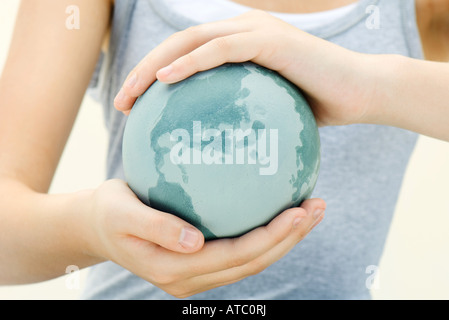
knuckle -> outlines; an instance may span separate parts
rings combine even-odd
[[[197,45],[201,44],[201,39],[202,39],[205,32],[204,30],[204,26],[202,25],[194,25],[196,26],[191,26],[181,31],[179,31],[169,36],[167,40],[177,42],[182,42],[186,40],[187,39],[193,44]]]
[[[175,278],[171,275],[162,272],[152,276],[153,282],[159,285],[169,285],[175,282]]]
[[[230,47],[230,45],[229,41],[227,37],[220,37],[212,40],[212,44],[221,52],[225,52],[229,51]]]
[[[188,35],[192,37],[192,38],[196,38],[200,36],[202,33],[202,26],[200,25],[194,25],[196,26],[191,26],[185,29],[183,32]]]
[[[238,267],[243,265],[244,264],[242,259],[238,257],[233,257],[228,261],[227,266],[228,270],[229,269]]]
[[[183,299],[187,298],[193,294],[194,293],[192,293],[188,291],[183,288],[179,287],[176,287],[168,289],[165,291],[174,297],[179,299]]]
[[[168,268],[157,268],[157,271],[153,271],[151,277],[151,282],[159,286],[165,286],[172,285],[175,283],[179,281],[179,277],[176,275],[165,270]]]
[[[191,53],[189,53],[184,56],[183,57],[180,64],[183,65],[191,67],[189,68],[194,68],[196,71],[197,66],[197,62],[193,54]]]
[[[309,228],[297,228],[299,229],[295,235],[295,239],[297,239],[296,243],[297,242],[302,241],[308,234],[311,230],[312,229],[312,225],[311,224]]]
[[[247,274],[250,276],[256,275],[260,273],[265,270],[267,266],[262,263],[258,260],[257,259],[248,264]]]
[[[246,254],[243,253],[239,250],[232,250],[232,256],[228,259],[227,264],[227,268],[231,269],[232,268],[239,267],[247,263],[247,259]]]
[[[167,263],[156,260],[154,260],[147,265],[146,271],[147,275],[150,282],[157,286],[174,287],[184,279],[179,272],[167,265]],[[159,246],[153,254],[154,257],[157,257],[160,248]]]
[[[276,232],[267,227],[265,227],[265,238],[267,242],[268,243],[272,246],[274,246],[285,240],[286,236],[285,232]]]
[[[176,41],[183,38],[183,32],[187,31],[185,30],[183,31],[179,31],[174,33],[169,36],[168,37],[164,42],[172,41]]]
[[[123,86],[122,89],[124,94],[128,97],[132,97],[136,94],[133,92],[137,89],[135,88],[130,88],[127,86]],[[123,105],[123,101],[119,101],[118,103],[122,103]]]
[[[153,213],[150,218],[146,215],[142,215],[142,220],[140,223],[141,227],[143,228],[143,232],[151,235],[152,236],[156,236],[160,234],[162,230],[162,227],[164,223],[164,219],[160,214],[154,213]]]

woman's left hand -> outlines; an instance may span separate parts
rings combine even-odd
[[[251,61],[276,71],[302,89],[309,101],[319,125],[337,125],[362,122],[362,118],[369,114],[368,106],[374,93],[373,86],[367,84],[371,70],[366,55],[347,50],[334,44],[311,35],[263,11],[254,10],[234,18],[192,27],[174,34],[168,38],[146,56],[130,73],[115,100],[115,107],[128,115],[137,98],[157,79],[163,82],[172,83],[180,81],[199,71],[207,70],[225,63]]]

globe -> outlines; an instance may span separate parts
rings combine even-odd
[[[178,216],[196,227],[203,233],[206,240],[239,236],[257,227],[265,225],[285,209],[298,206],[312,194],[318,177],[320,162],[320,142],[318,129],[312,111],[298,88],[276,72],[250,62],[225,64],[216,68],[198,73],[178,83],[166,84],[156,81],[137,99],[127,120],[123,138],[123,165],[127,183],[142,202],[151,207]]]

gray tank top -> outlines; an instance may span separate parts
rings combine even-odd
[[[245,279],[237,283],[195,295],[191,299],[370,299],[369,278],[374,267],[379,264],[394,211],[406,166],[416,143],[417,134],[392,127],[373,125],[351,125],[346,126],[321,128],[322,157],[321,170],[313,197],[321,197],[327,201],[326,218],[310,234],[283,258],[259,274]],[[105,120],[110,136],[107,164],[107,178],[124,178],[121,154],[122,136],[127,118],[113,108],[113,99],[130,70],[151,50],[171,34],[195,24],[187,17],[179,15],[162,0],[116,0],[109,53],[98,62],[98,71],[92,81],[92,92],[104,106]],[[354,10],[338,20],[306,31],[354,51],[375,54],[397,54],[422,59],[423,54],[416,22],[414,0],[362,0]],[[112,262],[106,262],[90,268],[82,298],[87,299],[169,299],[174,298]]]

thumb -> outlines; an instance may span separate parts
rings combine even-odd
[[[141,204],[136,209],[128,220],[127,227],[129,233],[140,238],[151,242],[173,251],[184,253],[192,253],[201,249],[204,243],[204,236],[198,229],[182,219],[172,214],[160,211]]]

